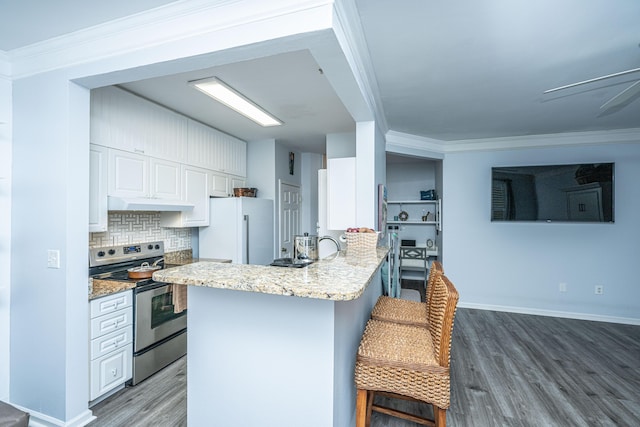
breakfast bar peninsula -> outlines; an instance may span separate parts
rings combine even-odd
[[[189,426],[238,426],[343,427],[355,425],[355,391],[353,372],[357,348],[371,310],[381,292],[380,267],[388,252],[387,248],[379,247],[366,255],[350,254],[348,250],[302,268],[200,262],[159,271],[153,274],[153,280],[188,286],[187,419]]]

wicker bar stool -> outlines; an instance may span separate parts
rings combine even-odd
[[[425,303],[400,299],[386,296],[380,296],[377,301],[371,313],[371,318],[379,320],[411,325],[424,326],[428,326],[427,316],[428,306],[428,302],[431,298],[431,290],[434,288],[432,284],[437,278],[444,273],[442,264],[438,261],[434,261],[431,266],[427,282]]]
[[[358,350],[355,368],[355,383],[357,388],[356,417],[356,427],[370,426],[371,412],[376,411],[429,426],[446,427],[446,411],[450,405],[450,359],[451,337],[459,293],[445,275],[441,275],[434,281],[429,304],[428,328],[370,319],[367,324]],[[430,420],[412,414],[374,404],[375,394],[380,394],[384,396],[428,403],[433,407],[434,419]]]

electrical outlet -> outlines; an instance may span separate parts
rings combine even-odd
[[[47,266],[48,268],[52,268],[59,269],[60,267],[60,251],[58,250],[48,250],[47,253]]]
[[[595,294],[598,295],[602,295],[604,292],[604,286],[602,285],[596,285],[595,288]]]
[[[567,292],[567,283],[563,282],[560,282],[559,285],[559,292]]]

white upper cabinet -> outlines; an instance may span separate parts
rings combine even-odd
[[[107,202],[107,181],[108,153],[107,149],[103,147],[90,144],[90,175],[89,179],[90,187],[89,214],[89,232],[103,232],[107,230],[108,213]]]
[[[186,154],[187,118],[163,107],[139,97],[119,88],[111,86],[93,90],[91,94],[91,142],[108,147],[164,159],[181,162],[186,160]]]
[[[193,120],[188,120],[187,155],[187,163],[211,170],[233,175],[246,176],[246,143]]]
[[[197,227],[209,225],[209,172],[204,169],[185,165],[181,165],[183,188],[183,201],[194,205],[194,209],[183,212],[161,212],[161,221],[160,225],[164,227]]]
[[[210,175],[210,179],[211,183],[210,188],[210,196],[215,197],[230,197],[232,189],[230,186],[230,182],[229,176],[221,173],[212,172]]]
[[[108,148],[109,155],[108,168],[108,195],[117,197],[134,198],[152,198],[172,200],[182,200],[182,172],[180,163],[152,158],[142,154],[132,153]]]
[[[182,195],[182,177],[181,164],[173,162],[151,158],[151,174],[150,181],[151,191],[150,196],[156,198],[174,200],[180,200]]]
[[[356,157],[350,157],[348,158],[340,158],[328,159],[327,164],[327,228],[330,230],[343,230],[347,228],[356,226]]]
[[[140,198],[145,197],[149,197],[149,169],[150,161],[149,157],[141,154],[132,153],[119,150],[109,149],[108,194],[110,196]]]

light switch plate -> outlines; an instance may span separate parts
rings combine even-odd
[[[47,266],[48,268],[52,268],[59,269],[60,267],[60,251],[58,250],[48,250],[47,253]]]

